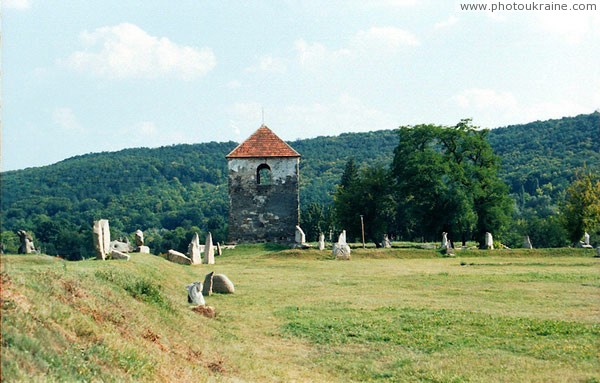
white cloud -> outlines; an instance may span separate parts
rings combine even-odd
[[[20,10],[26,10],[31,8],[31,1],[29,0],[2,0],[1,4],[2,8]]]
[[[268,55],[260,58],[257,64],[246,69],[246,71],[251,72],[260,72],[281,73],[285,73],[287,68],[286,69],[286,64],[285,60],[281,58],[278,58]]]
[[[596,39],[600,38],[600,13],[588,11],[570,11],[554,12],[546,11],[535,15],[535,20],[532,24],[544,33],[548,33],[557,37],[568,43],[574,44],[578,44],[587,39]],[[600,3],[596,6],[600,9]]]
[[[560,118],[567,116],[573,116],[586,113],[592,113],[593,110],[571,100],[559,100],[555,101],[547,101],[534,104],[524,108],[520,113],[520,118],[522,122]]]
[[[232,105],[229,109],[229,113],[232,117],[230,120],[230,125],[234,132],[238,135],[249,132],[249,130],[256,129],[262,124],[262,114],[263,106],[257,102],[239,102]]]
[[[493,108],[499,110],[514,110],[517,106],[517,102],[513,94],[509,92],[499,92],[489,89],[472,88],[463,91],[455,96],[455,100],[461,108],[469,108],[482,109]]]
[[[231,130],[233,133],[233,135],[239,139],[240,136],[241,138],[241,129],[239,128],[234,120],[230,120],[230,126]]]
[[[596,0],[587,2],[570,0],[561,3],[569,9],[567,10],[552,9],[550,2],[531,2],[527,1],[505,2],[488,0],[479,2],[488,6],[488,11],[461,12],[476,15],[483,13],[492,20],[503,23],[515,21],[529,27],[531,31],[543,33],[544,40],[556,38],[560,41],[572,44],[580,44],[586,40],[597,41],[600,36],[600,1]],[[594,10],[570,10],[575,6],[596,6]],[[492,6],[497,6],[502,3],[506,8],[490,12]],[[464,4],[464,1],[457,1],[457,10],[459,4]],[[562,5],[554,1],[554,7]],[[533,5],[537,6],[535,10],[530,9]],[[518,11],[519,7],[523,9]]]
[[[398,122],[393,116],[367,105],[357,98],[344,93],[330,103],[315,103],[308,105],[291,105],[284,108],[281,117],[281,123],[283,127],[295,127],[297,134],[294,138],[302,136],[334,135],[350,131],[369,131],[377,129],[390,129],[398,126]]]
[[[351,51],[345,48],[334,50],[327,48],[324,44],[318,43],[310,43],[302,39],[295,41],[294,49],[297,53],[298,60],[301,66],[308,68],[317,68],[323,65],[327,65],[334,64],[339,58],[349,58],[351,55]]]
[[[52,118],[54,123],[63,129],[69,132],[81,132],[84,130],[73,112],[70,108],[64,107],[54,109],[52,114]]]
[[[225,84],[225,87],[228,89],[238,89],[242,87],[242,83],[238,80],[231,80]]]
[[[125,138],[119,141],[122,147],[156,147],[176,144],[189,141],[189,135],[180,130],[174,129],[162,129],[157,126],[155,122],[146,120],[121,128],[120,131],[119,136]]]
[[[214,68],[216,64],[216,59],[213,52],[209,47],[200,49],[176,44],[164,37],[160,38],[152,36],[134,24],[124,23],[119,25],[99,28],[91,32],[84,32],[79,36],[86,49],[72,53],[65,62],[69,67],[82,72],[90,72],[101,77],[112,78],[155,78],[161,76],[175,77],[187,80],[201,77]]]
[[[447,19],[443,21],[439,22],[434,25],[434,29],[438,30],[448,28],[457,24],[459,20],[459,18],[453,15]]]
[[[419,0],[372,0],[367,2],[361,1],[364,5],[367,5],[383,7],[402,7],[413,6],[419,3]]]
[[[369,131],[379,129],[392,129],[399,125],[395,117],[367,105],[357,98],[344,93],[340,95],[335,99],[329,102],[316,102],[308,104],[293,104],[270,109],[265,111],[265,124],[271,128],[284,139],[291,140],[300,137],[313,137],[321,135],[334,135],[350,131]],[[230,109],[230,126],[241,141],[260,126],[262,106],[256,102],[248,102],[234,104]]]
[[[363,53],[366,52],[375,51],[381,53],[392,53],[403,47],[410,46],[415,46],[419,45],[419,42],[415,35],[402,29],[394,27],[373,27],[366,31],[359,31],[352,40],[351,45],[355,50]]]
[[[402,29],[394,27],[372,27],[370,29],[358,32],[350,38],[347,46],[336,49],[331,49],[321,43],[315,42],[308,42],[302,39],[296,41],[294,46],[300,65],[309,68],[319,68],[323,66],[333,66],[342,62],[350,60],[360,60],[377,58],[386,55],[398,53],[402,48],[418,46],[420,43],[415,35]]]
[[[546,101],[540,101],[528,103],[519,100],[510,92],[500,92],[490,89],[471,88],[463,91],[453,97],[454,104],[463,110],[462,115],[468,114],[478,124],[490,128],[519,123],[525,123],[537,120],[543,120],[577,115],[591,112],[600,105],[600,90],[594,94],[586,105],[567,99],[561,99]]]
[[[135,133],[139,135],[141,135],[145,137],[152,137],[157,135],[158,131],[158,130],[154,122],[148,121],[144,121],[134,126],[133,131]]]

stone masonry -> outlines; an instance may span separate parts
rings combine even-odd
[[[300,155],[265,126],[263,125],[247,140],[241,144],[228,155],[230,213],[229,218],[229,241],[237,243],[246,242],[294,242],[295,228],[299,223],[299,165]]]

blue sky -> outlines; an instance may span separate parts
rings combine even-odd
[[[262,124],[262,110],[265,124],[285,140],[391,128],[422,123],[453,125],[463,118],[472,118],[475,125],[490,128],[587,113],[600,109],[600,1],[563,1],[567,4],[586,2],[597,6],[597,11],[461,11],[460,1],[409,0],[333,1],[170,1],[2,0],[2,171],[50,164],[75,155],[128,148],[232,140],[240,143]]]

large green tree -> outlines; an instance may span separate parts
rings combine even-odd
[[[508,189],[498,176],[499,162],[486,139],[488,132],[472,125],[470,120],[462,120],[456,126],[448,127],[433,125],[420,125],[412,127],[401,127],[399,131],[400,141],[396,149],[391,169],[395,180],[395,195],[398,202],[397,222],[399,234],[410,239],[438,240],[443,232],[448,232],[453,241],[473,238],[483,244],[485,232],[500,233],[505,229],[512,210],[512,202],[508,195]]]
[[[580,171],[577,175],[576,179],[567,189],[565,201],[561,208],[564,225],[568,233],[569,239],[572,243],[578,242],[582,237],[586,231],[596,237],[596,241],[600,235],[600,176],[596,173],[588,171]]]
[[[362,237],[361,216],[364,227],[365,239],[377,243],[381,242],[384,233],[388,233],[394,218],[395,210],[395,204],[392,191],[392,182],[389,170],[381,164],[376,164],[358,169],[353,160],[349,160],[347,163],[334,197],[334,210],[337,223],[340,229],[346,230],[348,240],[357,240]]]
[[[314,202],[309,204],[304,208],[302,209],[300,219],[300,224],[306,235],[308,241],[317,241],[320,234],[328,235],[333,228],[332,215],[332,211],[331,206]]]

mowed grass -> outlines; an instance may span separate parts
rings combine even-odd
[[[45,256],[2,256],[2,381],[153,381],[176,382],[201,381],[234,382],[408,382],[600,382],[600,259],[593,258],[594,252],[580,249],[536,250],[468,251],[446,259],[434,250],[402,249],[354,249],[352,261],[334,261],[329,251],[283,250],[275,245],[240,246],[216,258],[217,265],[180,266],[153,255],[133,254],[131,261],[96,261],[68,262]],[[225,273],[237,287],[234,295],[213,295],[205,299],[218,313],[212,320],[192,311],[187,302],[186,284],[202,280],[207,272]]]

